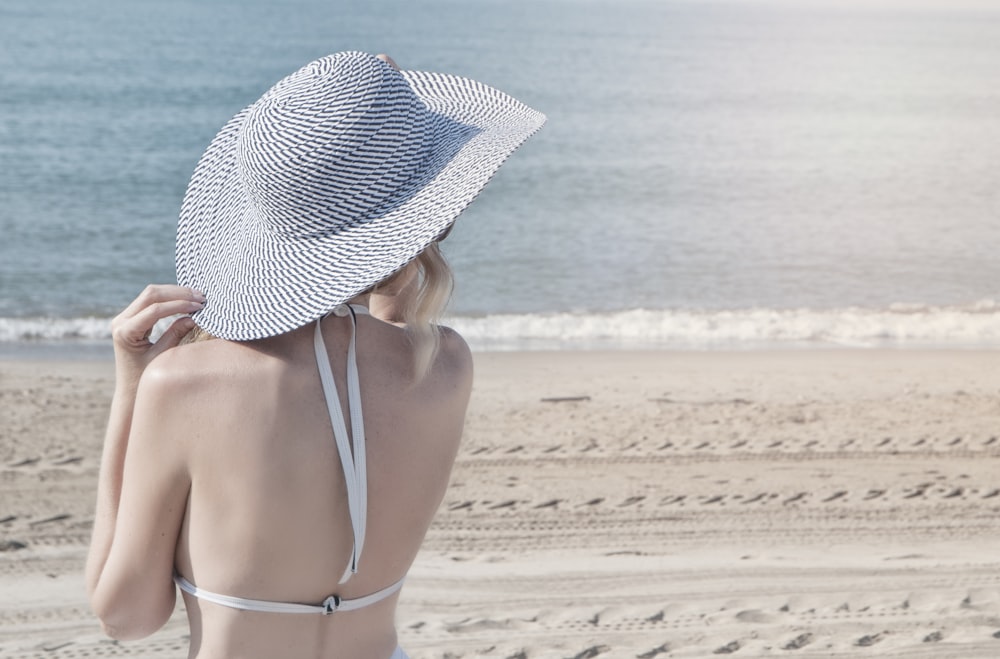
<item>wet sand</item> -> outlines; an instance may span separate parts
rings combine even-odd
[[[650,352],[477,353],[477,383],[453,482],[402,595],[398,618],[401,642],[414,658],[427,657],[809,657],[1000,657],[1000,353],[969,351],[840,351],[720,353]],[[82,581],[103,428],[112,386],[110,362],[2,361],[0,370],[0,657],[186,656],[186,625],[180,609],[162,631],[144,641],[117,644],[105,639],[87,609]]]

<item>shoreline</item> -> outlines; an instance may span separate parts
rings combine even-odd
[[[893,304],[879,308],[849,306],[837,308],[774,308],[756,307],[725,309],[674,308],[668,309],[630,308],[614,310],[516,312],[463,315],[449,312],[442,320],[465,338],[474,351],[623,350],[740,351],[744,350],[825,349],[1000,349],[1000,307],[994,299],[984,299],[959,305]],[[20,351],[43,355],[54,353],[72,357],[76,351],[99,351],[110,344],[110,318],[0,318],[0,358]]]
[[[833,657],[996,657],[1000,643],[1000,413],[1000,351],[834,349],[718,352],[672,351],[475,352],[476,378],[464,438],[448,492],[407,582],[397,615],[400,641],[414,659],[450,657],[702,657],[711,655]],[[0,569],[7,596],[0,601],[0,655],[23,658],[38,656],[184,656],[186,625],[180,607],[164,630],[143,641],[110,645],[88,613],[81,580],[102,439],[114,368],[109,361],[0,361],[0,538]]]
[[[470,343],[470,348],[474,355],[537,355],[568,354],[601,355],[609,354],[684,355],[724,356],[728,355],[835,354],[867,353],[872,354],[939,354],[944,353],[965,354],[1000,355],[1000,345],[969,343],[931,343],[866,346],[829,343],[752,343],[709,346],[647,345],[619,344],[615,345],[595,344],[582,344],[569,342],[559,346],[487,348]],[[96,362],[113,361],[114,356],[111,342],[90,340],[74,341],[29,340],[25,341],[0,341],[0,364],[34,363],[61,364],[80,362]]]

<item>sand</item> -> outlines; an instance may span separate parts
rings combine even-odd
[[[413,657],[528,658],[772,656],[813,657],[1000,658],[1000,353],[969,351],[840,351],[723,353],[477,353],[477,383],[453,483],[403,593],[398,617],[401,642]],[[112,385],[109,362],[0,362],[0,657],[185,656],[186,626],[180,608],[165,628],[146,641],[117,644],[104,639],[87,609],[82,580],[102,431]]]

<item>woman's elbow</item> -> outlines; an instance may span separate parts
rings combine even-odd
[[[159,602],[140,603],[128,598],[102,598],[99,592],[91,596],[91,608],[100,622],[103,632],[109,637],[116,640],[127,641],[145,638],[156,632],[165,624],[172,614],[174,606],[175,594],[171,593],[169,604],[165,601]]]
[[[100,621],[102,630],[105,635],[110,638],[117,641],[125,641],[140,640],[150,635],[145,633],[140,633],[136,630],[132,629],[127,629],[113,626],[102,618]]]

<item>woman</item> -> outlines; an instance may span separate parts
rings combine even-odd
[[[456,333],[433,325],[450,291],[450,275],[436,245],[509,154],[543,124],[545,117],[495,89],[454,76],[402,71],[388,58],[353,52],[323,57],[284,79],[225,126],[198,163],[178,220],[177,259],[178,285],[149,286],[113,323],[117,384],[105,444],[87,578],[92,606],[111,637],[140,638],[158,630],[173,612],[177,584],[182,589],[191,629],[190,657],[280,657],[405,658],[397,643],[393,617],[400,589],[446,487],[459,443],[473,370],[467,346]],[[154,344],[148,338],[156,321],[181,314]],[[217,338],[179,345],[189,332]]]

